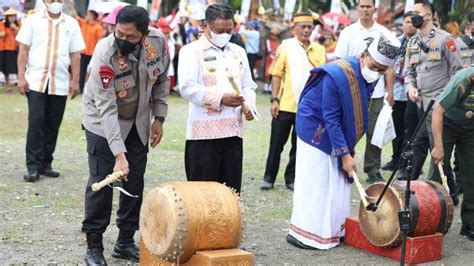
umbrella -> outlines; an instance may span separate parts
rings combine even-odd
[[[95,3],[90,9],[95,11],[98,13],[104,13],[102,14],[110,13],[117,7],[121,7],[129,5],[128,3],[120,2],[98,2],[100,3]]]
[[[322,16],[322,18],[325,22],[326,23],[331,24],[335,22],[336,22],[339,24],[344,25],[346,26],[351,24],[351,22],[348,17],[341,13],[332,12],[328,12]]]

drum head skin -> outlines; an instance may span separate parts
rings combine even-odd
[[[409,206],[410,216],[410,230],[407,236],[422,236],[435,234],[436,232],[446,234],[451,226],[454,210],[451,198],[445,188],[438,183],[431,181],[411,181],[411,188],[412,193]],[[388,248],[396,246],[400,244],[402,235],[399,227],[398,212],[404,208],[404,204],[406,185],[406,181],[396,181],[390,186],[380,204],[375,212],[367,211],[360,203],[359,214],[359,218],[361,230],[368,241],[375,246]],[[375,183],[367,188],[366,192],[372,201],[376,201],[385,187],[385,183]]]
[[[222,184],[215,182],[182,182],[176,181],[164,184],[148,193],[143,202],[140,215],[140,232],[144,243],[148,251],[162,260],[173,262],[179,261],[183,263],[190,259],[197,251],[206,250],[238,248],[244,227],[243,207],[237,194],[231,189]]]
[[[375,212],[367,211],[360,203],[359,214],[359,219],[362,232],[368,241],[375,246],[382,247],[390,247],[398,245],[400,240],[400,231],[398,217],[398,212],[403,205],[403,191],[397,184],[392,184],[385,194],[380,204]],[[366,193],[370,198],[369,202],[375,202],[383,191],[385,184],[383,183],[375,183],[367,188]]]
[[[184,204],[177,192],[172,186],[165,186],[156,188],[147,194],[142,205],[140,215],[140,228],[141,236],[148,250],[155,255],[163,259],[172,259],[183,254],[182,250],[186,242],[187,235],[185,231],[188,219]]]

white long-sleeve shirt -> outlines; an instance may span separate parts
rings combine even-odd
[[[255,90],[258,86],[252,79],[250,70],[245,50],[234,44],[230,43],[221,49],[213,45],[204,35],[200,39],[185,46],[180,51],[178,69],[178,83],[181,96],[189,100],[189,116],[187,122],[187,131],[186,136],[187,140],[216,139],[238,136],[242,137],[243,131],[241,107],[228,107],[221,104],[222,96],[226,93],[235,93],[229,78],[229,74],[233,77],[237,86],[249,105],[255,106]]]

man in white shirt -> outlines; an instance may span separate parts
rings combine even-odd
[[[334,53],[336,57],[341,58],[357,55],[363,52],[371,41],[377,36],[382,34],[394,44],[399,46],[400,42],[388,29],[374,21],[373,17],[375,12],[375,0],[360,0],[358,4],[357,9],[359,16],[359,20],[353,24],[344,29],[341,33]],[[394,72],[392,67],[388,69],[384,78],[380,78],[373,92],[371,102],[369,109],[369,120],[366,143],[366,148],[364,158],[364,172],[368,174],[367,182],[371,183],[384,180],[380,173],[381,159],[381,149],[376,146],[371,144],[372,137],[378,116],[383,106],[386,86],[387,90],[387,101],[392,106],[394,102],[393,88],[394,80]]]
[[[20,94],[27,96],[29,112],[28,119],[28,129],[26,145],[26,163],[28,172],[24,176],[25,181],[34,182],[39,179],[40,174],[51,177],[58,177],[59,173],[52,170],[51,166],[59,128],[64,113],[68,92],[73,100],[79,91],[79,78],[80,52],[85,46],[78,22],[62,12],[63,0],[44,0],[46,8],[26,18],[16,38],[20,45],[18,59],[18,90]],[[71,75],[68,73],[71,66]]]
[[[187,125],[185,156],[185,166],[188,181],[216,181],[240,191],[242,175],[242,158],[243,154],[242,139],[243,134],[242,113],[248,121],[254,118],[251,109],[255,108],[255,90],[257,86],[252,79],[245,50],[229,41],[234,27],[233,21],[234,11],[230,6],[223,4],[212,4],[206,10],[206,19],[203,25],[203,33],[200,39],[187,45],[180,50],[180,61],[178,65],[178,75],[180,92],[183,97],[189,100],[189,114]]]

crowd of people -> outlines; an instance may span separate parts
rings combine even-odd
[[[28,99],[28,129],[26,147],[26,182],[36,182],[40,175],[59,177],[60,173],[52,169],[54,150],[68,95],[73,98],[82,92],[83,110],[83,127],[85,131],[90,175],[85,196],[85,217],[82,230],[87,236],[86,264],[104,265],[102,235],[110,222],[112,203],[112,188],[93,193],[89,185],[103,179],[112,172],[119,172],[125,189],[137,197],[120,197],[117,224],[120,230],[113,256],[138,261],[139,251],[133,240],[138,224],[149,143],[153,149],[160,143],[168,108],[167,95],[174,90],[189,101],[184,163],[187,179],[191,181],[218,181],[240,192],[243,168],[243,120],[251,121],[259,118],[256,103],[257,80],[265,92],[270,93],[270,110],[272,117],[269,147],[261,190],[272,190],[279,171],[281,154],[291,134],[289,161],[284,174],[286,187],[294,192],[293,209],[287,242],[305,249],[327,249],[337,246],[345,235],[344,222],[349,213],[350,184],[357,169],[354,146],[366,134],[363,168],[369,183],[385,181],[380,170],[394,170],[423,113],[430,113],[413,144],[413,160],[404,160],[398,180],[418,180],[429,150],[432,157],[427,179],[442,182],[436,164],[443,163],[454,206],[459,204],[458,194],[464,192],[461,213],[463,225],[461,233],[474,241],[474,174],[470,165],[474,163],[474,95],[473,52],[474,14],[470,14],[462,35],[458,23],[448,22],[444,31],[429,0],[416,3],[412,10],[402,15],[401,23],[384,26],[375,21],[375,0],[360,0],[357,4],[358,20],[348,26],[326,24],[316,13],[299,11],[288,22],[277,12],[269,11],[246,23],[228,4],[213,4],[204,9],[195,8],[191,11],[176,10],[156,21],[149,21],[147,10],[134,6],[118,7],[106,15],[89,9],[84,17],[80,16],[71,1],[66,1],[71,17],[63,12],[64,0],[44,0],[45,9],[29,13],[20,23],[14,8],[4,8],[4,22],[0,24],[0,65],[8,88],[11,74],[17,74],[17,90]],[[378,118],[384,105],[392,106],[396,133],[391,161],[381,166],[381,147],[371,144]],[[434,111],[426,110],[431,100],[437,101]],[[451,167],[451,154],[455,150],[455,168]]]

